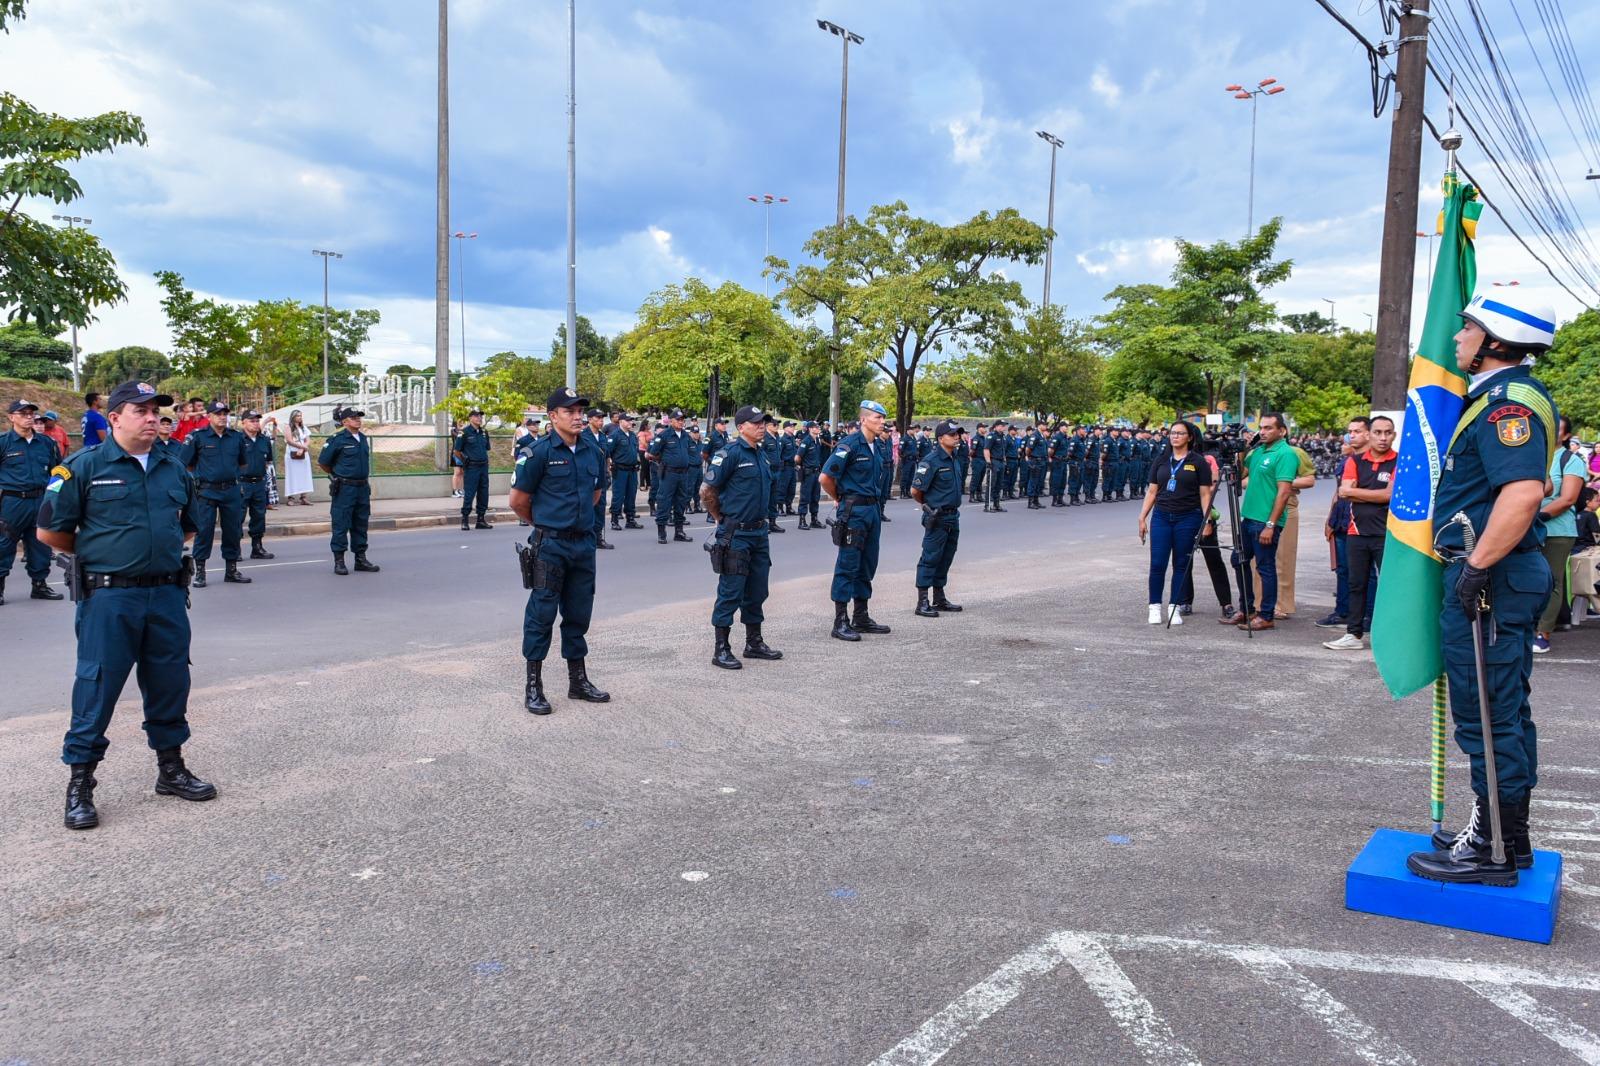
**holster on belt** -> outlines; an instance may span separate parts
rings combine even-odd
[[[543,530],[535,532],[532,546],[520,542],[513,544],[517,553],[524,588],[532,591],[547,590],[558,595],[561,591],[564,578],[564,567],[557,563],[542,559],[539,554],[539,548],[545,536]]]
[[[75,554],[60,552],[53,554],[53,561],[63,572],[66,586],[70,601],[76,603],[87,599],[89,592],[85,584],[83,575],[76,563]]]

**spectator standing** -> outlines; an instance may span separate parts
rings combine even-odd
[[[1600,547],[1600,491],[1586,487],[1580,495],[1580,502],[1575,522],[1576,534],[1574,551]]]
[[[1192,450],[1200,435],[1192,424],[1179,421],[1168,432],[1168,447],[1150,463],[1148,483],[1138,524],[1141,541],[1150,533],[1151,557],[1148,583],[1149,604],[1148,623],[1159,624],[1162,620],[1162,590],[1170,558],[1172,566],[1169,617],[1170,625],[1183,625],[1181,609],[1186,580],[1197,536],[1206,522],[1214,490],[1211,466]]]
[[[72,450],[68,434],[60,424],[60,418],[56,411],[50,410],[43,413],[38,419],[42,424],[39,430],[55,442],[62,457],[66,457]]]
[[[1364,453],[1346,458],[1337,495],[1350,502],[1350,517],[1346,532],[1349,579],[1349,610],[1346,635],[1323,643],[1330,650],[1360,650],[1370,646],[1366,630],[1369,600],[1375,601],[1377,576],[1381,570],[1397,452],[1393,450],[1395,427],[1391,419],[1380,415],[1371,419],[1370,446]]]
[[[1347,552],[1347,538],[1351,517],[1351,501],[1341,495],[1336,486],[1324,529],[1325,540],[1333,547],[1333,568],[1336,574],[1335,606],[1332,612],[1315,623],[1318,628],[1342,628],[1348,624],[1349,590],[1349,572]],[[1349,421],[1341,447],[1342,456],[1335,474],[1340,477],[1346,461],[1365,452],[1370,442],[1370,418],[1359,416]]]
[[[276,509],[281,499],[279,491],[275,463],[269,463],[266,468],[267,510]],[[281,452],[279,440],[281,434],[278,420],[273,415],[263,419],[262,434],[268,441],[275,455]]]
[[[86,408],[81,420],[83,447],[87,448],[99,445],[104,439],[109,430],[109,425],[101,411],[103,401],[99,393],[89,391],[84,398]]]
[[[287,502],[309,505],[309,494],[313,488],[313,474],[309,450],[312,435],[305,424],[302,412],[296,409],[291,412],[283,450],[285,473],[283,494]]]
[[[1260,418],[1260,443],[1247,457],[1244,495],[1241,502],[1241,543],[1236,549],[1240,554],[1239,563],[1254,563],[1261,588],[1255,616],[1246,618],[1242,610],[1221,621],[1258,631],[1273,629],[1278,593],[1278,539],[1285,521],[1288,504],[1300,466],[1299,458],[1285,442],[1286,428],[1281,414],[1269,413]]]
[[[1532,650],[1536,655],[1550,651],[1550,634],[1554,629],[1562,606],[1571,601],[1568,586],[1568,561],[1577,538],[1576,503],[1585,483],[1582,459],[1569,449],[1567,442],[1571,435],[1570,421],[1562,415],[1557,426],[1561,440],[1552,457],[1548,475],[1552,490],[1542,503],[1540,513],[1545,525],[1544,555],[1551,571],[1553,581],[1551,593],[1538,620]]]
[[[205,412],[205,401],[199,398],[191,398],[183,407],[173,435],[180,443],[186,442],[188,435],[195,430],[208,425],[208,418]]]

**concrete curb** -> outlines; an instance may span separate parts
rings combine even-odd
[[[421,514],[377,516],[370,519],[368,527],[370,531],[408,529],[456,525],[459,521],[459,512],[443,514]],[[279,537],[327,534],[331,533],[331,519],[318,518],[301,521],[270,523],[266,526],[266,537]],[[515,521],[516,515],[508,509],[492,509],[486,515],[492,521]]]

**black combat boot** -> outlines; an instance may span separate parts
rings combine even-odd
[[[690,542],[691,538],[684,532],[684,528],[681,524],[674,525],[673,541],[678,542]]]
[[[29,598],[40,600],[62,600],[64,595],[51,589],[46,580],[33,580]]]
[[[0,575],[0,605],[4,605],[4,593],[5,577],[4,575]]]
[[[934,609],[943,612],[959,612],[963,610],[962,606],[951,602],[946,597],[944,587],[935,587],[932,591],[932,605]]]
[[[485,515],[479,515],[475,523],[475,528],[480,530],[493,528],[493,524],[489,521]]]
[[[610,525],[610,529],[613,531],[621,531],[622,529],[620,516],[615,514],[611,516]]]
[[[615,545],[605,540],[603,528],[596,530],[597,542],[596,547],[599,549],[609,550],[614,549]]]
[[[358,572],[379,572],[381,568],[376,564],[369,561],[365,551],[356,551],[355,556],[354,569]]]
[[[784,527],[780,526],[775,517],[769,517],[768,522],[768,529],[769,533],[781,533],[785,532]]]
[[[1490,818],[1487,801],[1476,797],[1474,811],[1467,825],[1448,850],[1412,853],[1408,858],[1407,866],[1411,873],[1426,879],[1450,883],[1469,883],[1500,887],[1516,886],[1518,879],[1515,851],[1507,832],[1506,853],[1503,862],[1495,863],[1492,857]],[[1511,813],[1516,807],[1502,803],[1503,829],[1512,821]]]
[[[345,552],[333,552],[334,562],[334,573],[341,576],[348,575],[349,571],[346,566],[345,557]],[[197,577],[203,575],[203,569]]]
[[[1068,506],[1077,506],[1082,504],[1078,494],[1070,494],[1069,497],[1070,502]]]
[[[271,559],[275,558],[275,554],[265,550],[262,537],[253,537],[251,540],[251,546],[250,559]]]
[[[155,794],[176,796],[188,801],[207,801],[216,797],[217,791],[214,786],[194,776],[185,766],[180,748],[174,747],[157,751],[158,775],[155,786]]]
[[[225,561],[225,574],[224,579],[225,583],[252,583],[252,578],[241,574],[238,569],[238,561]]]
[[[631,517],[628,517],[625,522],[625,529],[632,530],[640,529],[644,528],[641,523],[637,522],[635,518]]]
[[[762,636],[761,623],[746,623],[746,641],[742,654],[744,658],[772,661],[781,660],[782,652],[772,648],[766,644]]]
[[[737,670],[742,669],[742,663],[731,653],[730,638],[731,626],[714,626],[715,639],[712,665],[729,670]]]
[[[204,560],[195,560],[195,572],[190,585],[194,588],[205,588],[207,584],[206,573],[206,564]]]
[[[600,703],[609,702],[610,694],[598,689],[587,678],[584,659],[567,660],[569,679],[568,698],[591,702]]]
[[[658,543],[663,544],[669,543],[666,533],[666,528],[665,524],[657,524],[658,538]]]
[[[468,515],[464,513],[461,518],[460,527],[461,531],[470,531],[471,527]]]
[[[820,521],[817,513],[812,511],[810,518],[810,527],[813,531],[826,528],[824,524]]]
[[[1531,793],[1514,807],[1502,804],[1503,829],[1507,850],[1514,855],[1517,869],[1530,869],[1533,864],[1533,852],[1528,828]],[[1478,826],[1479,813],[1476,804],[1468,822],[1461,831],[1453,834],[1442,829],[1432,835],[1432,844],[1438,851],[1449,851],[1463,835],[1469,835],[1479,831],[1488,832],[1487,826]],[[1481,817],[1487,819],[1486,807]]]
[[[880,518],[883,523],[887,523],[892,522],[892,519],[887,515],[886,511],[880,511]]]
[[[1067,506],[1063,500],[1062,495],[1053,495],[1051,506],[1058,508]]]
[[[993,512],[1004,512],[1007,510],[1000,503],[998,498],[989,509]]]
[[[805,530],[809,529],[807,515],[803,511],[799,517],[799,521],[797,525],[797,530]]]
[[[93,791],[97,784],[94,771],[98,764],[98,760],[80,764],[73,764],[70,768],[70,776],[65,803],[64,824],[67,829],[87,829],[96,827],[99,823],[98,814],[93,801]]]
[[[933,618],[939,618],[939,613],[929,603],[929,589],[920,587],[917,589],[918,601],[914,612],[918,617]]]
[[[868,600],[857,598],[854,602],[854,609],[850,627],[861,633],[886,634],[891,631],[889,626],[880,624],[871,619],[868,613]]]
[[[837,639],[854,642],[858,641],[862,638],[852,627],[848,618],[848,604],[843,601],[835,601],[835,618],[833,627],[830,635]]]
[[[548,715],[552,713],[552,708],[545,695],[542,683],[542,661],[526,660],[525,709],[530,713],[537,715]]]

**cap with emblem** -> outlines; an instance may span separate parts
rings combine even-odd
[[[484,412],[480,409],[474,409],[468,411],[468,417],[479,416],[483,416]]]
[[[941,437],[947,435],[957,435],[964,431],[961,426],[951,420],[946,420],[939,423],[934,430],[935,435]]]
[[[170,405],[173,397],[163,394],[159,394],[154,387],[145,382],[129,381],[118,385],[111,392],[106,402],[106,411],[114,411],[122,405],[129,403],[152,403],[159,406]]]
[[[252,410],[246,410],[241,415],[241,420],[258,420],[262,417],[260,412]]]
[[[11,403],[8,409],[8,413],[18,413],[24,410],[29,410],[38,411],[38,405],[24,399],[20,399]]]
[[[758,407],[747,405],[738,409],[735,416],[735,425],[741,425],[748,422],[755,422],[766,423],[774,421],[773,416],[769,413]]]
[[[546,404],[547,411],[571,407],[586,407],[589,402],[588,398],[580,396],[574,389],[567,387],[555,389],[548,397]]]
[[[872,412],[887,417],[887,413],[885,407],[881,404],[875,401],[869,400],[862,400],[859,405],[859,409]]]
[[[217,400],[208,405],[206,409],[208,414],[222,413],[226,413],[230,412],[231,408],[225,401]]]
[[[365,417],[366,412],[353,408],[340,408],[335,410],[334,414],[335,420],[341,422],[351,417],[361,418]]]
[[[681,420],[686,416],[681,408],[673,408],[669,413],[669,418]]]
[[[586,414],[587,418],[599,418],[603,419],[606,415],[604,407],[594,406],[587,409]]]

